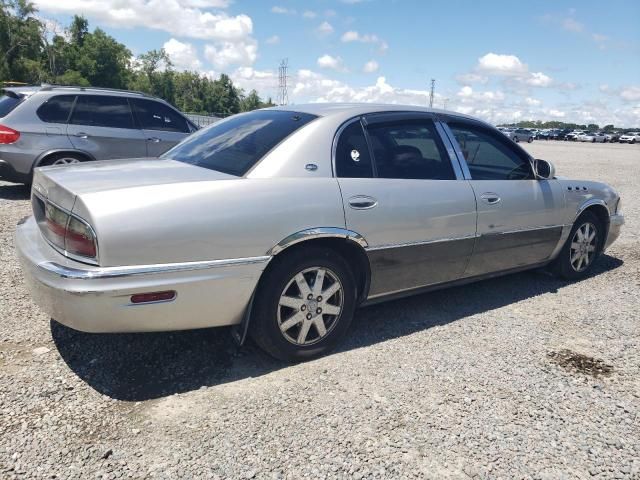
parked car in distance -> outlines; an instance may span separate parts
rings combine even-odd
[[[549,140],[552,134],[552,131],[548,130],[541,130],[537,132],[536,139],[545,140]]]
[[[567,135],[572,132],[571,131],[570,129],[558,129],[560,130],[555,130],[552,134],[550,138],[554,140],[566,140],[566,135]]]
[[[578,137],[578,136],[587,133],[589,133],[585,130],[573,130],[565,135],[564,139],[568,141],[577,141]]]
[[[505,133],[505,135],[512,139],[515,143],[519,143],[520,141],[524,141],[530,143],[533,141],[534,137],[533,133],[526,129],[516,129]]]
[[[198,128],[172,106],[160,99],[136,92],[98,88],[43,85],[38,87],[20,87],[4,88],[0,97],[0,178],[15,182],[30,183],[35,167],[48,165],[61,165],[96,160],[141,157],[158,157]]]
[[[598,182],[557,178],[550,162],[535,159],[489,124],[461,114],[410,106],[363,104],[313,104],[272,108],[235,115],[195,133],[157,159],[86,163],[69,167],[43,167],[35,170],[32,192],[33,217],[25,220],[16,229],[16,247],[33,297],[52,318],[72,328],[92,332],[158,331],[235,325],[240,340],[247,331],[262,349],[283,360],[303,360],[328,352],[346,334],[357,306],[544,265],[568,280],[589,275],[598,257],[618,236],[624,222],[619,196],[611,187]]]
[[[621,143],[626,143],[635,144],[636,142],[640,142],[640,132],[628,132],[626,133],[621,135],[618,140]]]
[[[580,142],[601,143],[606,143],[606,137],[604,134],[597,132],[587,132],[581,134],[576,137],[576,140]]]
[[[620,135],[621,134],[613,132],[611,133],[604,133],[606,140],[606,142],[611,142],[609,143],[618,142]]]

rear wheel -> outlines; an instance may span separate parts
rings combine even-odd
[[[515,143],[519,143],[519,139],[517,135],[515,136],[514,137],[514,141]]]
[[[577,280],[583,278],[588,275],[593,268],[594,264],[601,252],[604,241],[604,227],[596,215],[587,211],[581,215],[574,225],[567,240],[553,266],[555,273],[564,278],[571,280]]]
[[[528,143],[532,143],[533,141],[533,137],[529,137],[528,139]]]
[[[63,153],[61,154],[51,155],[41,162],[39,166],[60,165],[68,165],[77,164],[86,161],[86,158],[80,155]]]
[[[351,271],[346,261],[332,250],[311,247],[298,249],[277,261],[261,280],[254,305],[249,334],[259,346],[274,357],[287,361],[307,360],[322,355],[335,347],[345,334],[352,320],[356,304],[356,285]]]

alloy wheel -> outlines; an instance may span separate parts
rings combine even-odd
[[[277,312],[277,320],[280,331],[286,340],[295,345],[312,345],[320,341],[329,334],[338,323],[343,308],[344,300],[343,287],[337,275],[327,267],[312,267],[299,272],[287,283],[280,296]]]
[[[78,159],[73,157],[64,157],[57,159],[50,165],[64,165],[77,164],[82,162]]]
[[[592,263],[596,253],[597,247],[598,234],[597,229],[593,223],[586,222],[576,230],[572,239],[569,252],[570,256],[570,263],[573,269],[577,272],[581,272],[587,269]]]

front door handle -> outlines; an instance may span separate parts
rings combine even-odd
[[[150,142],[154,143],[158,143],[162,140],[160,138],[156,137],[152,137],[147,139]]]
[[[75,136],[84,139],[86,139],[90,136],[87,133],[83,132],[79,132],[75,134]]]
[[[486,203],[490,205],[494,205],[500,203],[501,199],[496,193],[490,192],[486,192],[481,195],[481,199]]]
[[[348,202],[351,208],[361,210],[369,209],[373,208],[377,206],[377,200],[373,197],[362,195],[358,195],[350,198]]]

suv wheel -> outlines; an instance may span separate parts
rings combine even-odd
[[[331,250],[310,247],[299,249],[284,257],[267,272],[258,287],[251,320],[250,335],[261,348],[276,358],[287,361],[307,360],[322,355],[335,347],[345,334],[352,320],[356,305],[356,287],[353,275],[346,261]]]
[[[39,164],[39,166],[62,165],[68,165],[80,163],[86,161],[86,158],[76,154],[69,154],[66,153],[62,154],[58,154],[48,157]]]

